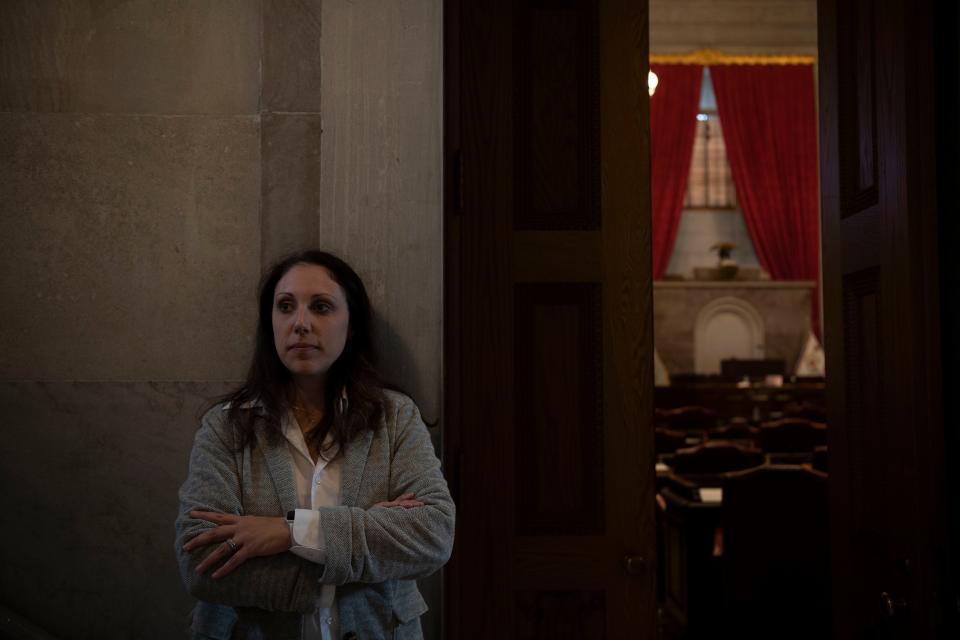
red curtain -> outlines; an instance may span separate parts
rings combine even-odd
[[[819,280],[819,234],[817,142],[813,69],[811,65],[720,65],[710,69],[728,156],[739,202],[760,263],[777,280]],[[811,325],[816,335],[820,337],[819,286],[814,290]]]
[[[653,278],[660,279],[666,270],[673,248],[682,208],[692,156],[703,71],[700,65],[650,65],[660,82],[650,100],[653,262]]]

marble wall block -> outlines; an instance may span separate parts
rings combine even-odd
[[[429,0],[399,3],[381,0],[359,4],[345,0],[329,0],[323,3],[324,62],[323,67],[323,123],[319,243],[341,254],[357,268],[366,283],[378,313],[383,368],[388,376],[416,398],[427,421],[440,416],[442,323],[442,221],[441,196],[442,138],[442,19],[440,2]]]
[[[442,4],[435,0],[353,2],[349,0],[323,0],[323,33],[321,194],[319,224],[319,243],[346,258],[359,272],[367,286],[377,314],[376,322],[383,369],[386,377],[415,397],[427,422],[438,420],[442,414],[442,198]],[[421,619],[426,639],[441,638],[441,580],[439,573],[419,583],[431,610]],[[439,452],[440,426],[431,430]]]
[[[145,114],[254,114],[258,109],[260,86],[260,2],[156,2],[148,0],[116,0],[41,2],[34,0],[5,0],[0,3],[0,111],[132,113]]]
[[[190,449],[202,407],[229,389],[228,383],[161,383],[0,381],[0,405],[3,409],[5,445],[0,448],[0,510],[4,515],[0,538],[0,603],[59,638],[131,638],[157,640],[182,637],[193,602],[181,585],[174,553],[174,521],[178,510],[177,489],[186,476]]]
[[[0,113],[0,261],[0,297],[7,302],[0,311],[0,379],[119,380],[177,380],[232,379],[241,375],[246,365],[255,319],[255,288],[260,266],[259,217],[260,181],[259,125],[255,116],[191,117]]]
[[[321,118],[319,114],[307,114],[265,113],[262,118],[262,144],[263,164],[261,234],[263,267],[267,267],[282,255],[317,245],[319,240],[319,216],[321,189]]]
[[[732,296],[743,300],[753,306],[760,316],[764,330],[764,357],[768,359],[784,359],[788,373],[792,371],[799,357],[810,330],[810,312],[812,283],[773,282],[739,283],[707,282],[659,282],[654,284],[654,338],[657,352],[670,374],[695,372],[694,344],[697,316],[708,303],[719,297]]]
[[[224,3],[130,0],[0,2],[0,260],[0,296],[9,302],[0,313],[0,401],[9,446],[0,448],[1,507],[17,523],[2,530],[0,602],[60,637],[181,638],[192,601],[181,588],[173,556],[173,516],[200,405],[244,374],[252,345],[256,286],[262,266],[289,251],[319,244],[343,255],[362,271],[378,308],[386,375],[412,393],[429,421],[440,417],[442,315],[441,156],[442,118],[442,4],[433,1],[352,3],[345,0],[255,0]],[[432,611],[424,619],[426,638],[439,638],[439,574],[422,585]]]
[[[326,47],[321,35],[321,0],[300,0],[294,3],[287,0],[263,0],[263,36],[262,109],[266,111],[319,113],[321,106],[321,53]]]
[[[325,47],[323,83],[324,122],[320,230],[320,243],[342,254],[359,268],[379,312],[384,368],[389,377],[416,397],[427,420],[436,420],[440,410],[440,354],[442,330],[441,281],[443,265],[441,197],[442,135],[442,28],[440,3],[428,1],[397,3],[386,0],[359,5],[345,0],[325,1],[323,15]]]

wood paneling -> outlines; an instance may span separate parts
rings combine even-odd
[[[556,231],[548,232],[515,232],[513,240],[513,256],[515,272],[515,281],[520,282],[599,282],[602,278],[602,240],[598,233],[581,231]],[[578,254],[582,258],[576,261],[566,260],[567,256]]]
[[[516,598],[516,621],[515,632],[511,637],[517,640],[600,640],[608,637],[605,624],[606,604],[604,591],[520,591]]]
[[[595,535],[604,533],[603,449],[601,295],[599,284],[522,284],[515,287],[515,369],[517,376],[516,411],[516,534],[521,535]]]
[[[650,636],[655,634],[652,393],[652,354],[646,14],[644,1],[603,0],[514,3],[508,0],[470,1],[448,2],[447,151],[452,173],[446,233],[448,427],[447,452],[459,505],[457,545],[447,575],[447,634],[455,638],[536,637]],[[601,624],[551,626],[573,606],[582,607],[573,615],[601,619]],[[535,594],[583,591],[602,593],[603,608],[587,600]],[[647,568],[626,574],[624,556],[645,558]],[[597,176],[593,192],[583,177],[585,169]],[[566,93],[552,104],[546,102],[557,89]],[[590,130],[598,132],[595,143],[583,142]],[[595,79],[581,71],[592,66]]]
[[[515,229],[598,229],[600,224],[599,196],[598,99],[599,85],[596,40],[596,5],[586,0],[562,2],[516,2],[515,31],[516,66],[514,80],[516,93],[514,138],[515,160]]]
[[[514,335],[512,252],[508,242],[513,216],[513,159],[512,2],[445,1],[446,34],[445,73],[446,148],[449,158],[459,158],[462,169],[458,198],[447,201],[445,291],[445,335],[447,372],[445,457],[455,465],[453,491],[457,501],[457,540],[446,574],[446,627],[448,638],[477,639],[494,638],[513,628],[513,499],[514,477],[512,352]]]
[[[882,428],[881,415],[885,412],[883,406],[883,347],[881,339],[881,317],[880,272],[876,267],[852,273],[844,277],[844,297],[843,316],[846,345],[845,373],[846,377],[847,399],[845,416],[849,439],[856,444],[849,449],[849,458],[846,462],[854,492],[859,493],[885,484],[884,479],[868,476],[875,467],[865,464],[863,459],[871,453],[871,440],[877,437],[877,429]],[[863,503],[857,502],[851,506],[857,511],[855,521],[864,521]]]
[[[841,53],[838,70],[840,77],[838,96],[841,122],[840,159],[841,215],[845,218],[876,205],[879,197],[877,179],[877,118],[875,97],[876,87],[875,51],[876,41],[873,0],[857,0],[839,4],[838,20],[840,32],[851,35],[840,40]]]
[[[940,125],[934,117],[935,73],[933,41],[934,0],[884,0],[880,2],[821,0],[819,4],[820,36],[820,137],[825,338],[830,446],[831,555],[834,604],[834,637],[924,640],[955,635],[946,632],[945,617],[956,615],[956,596],[944,560],[949,546],[946,529],[940,351],[939,268],[936,198],[935,146]]]

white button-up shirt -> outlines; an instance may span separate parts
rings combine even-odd
[[[324,453],[330,460],[326,460],[321,456],[314,464],[303,435],[292,412],[288,412],[282,421],[281,428],[290,450],[297,492],[297,507],[291,533],[292,541],[291,552],[311,562],[322,563],[326,561],[325,542],[320,522],[319,507],[341,505],[342,456],[337,456],[338,451],[334,449]],[[331,640],[338,637],[338,618],[335,597],[336,585],[323,585],[315,613],[304,615],[302,640]]]

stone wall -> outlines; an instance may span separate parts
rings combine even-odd
[[[429,420],[441,412],[441,222],[442,26],[439,0],[350,2],[254,0],[228,3],[9,0],[0,4],[0,273],[0,397],[6,440],[0,451],[0,507],[5,515],[0,551],[0,603],[58,637],[181,638],[191,602],[180,586],[172,551],[176,497],[200,410],[242,377],[252,344],[255,286],[263,266],[295,248],[320,245],[345,255],[365,278],[378,313],[387,376],[413,392]],[[424,619],[428,637],[439,637],[438,579],[425,585],[433,613]]]
[[[756,281],[734,282],[708,281],[701,282],[689,281],[685,282],[657,282],[654,286],[654,338],[657,351],[669,374],[694,373],[695,327],[699,311],[711,301],[721,297],[731,296],[746,301],[759,313],[764,332],[764,357],[768,359],[784,359],[788,373],[792,371],[799,358],[810,328],[810,311],[812,282],[785,282]]]

